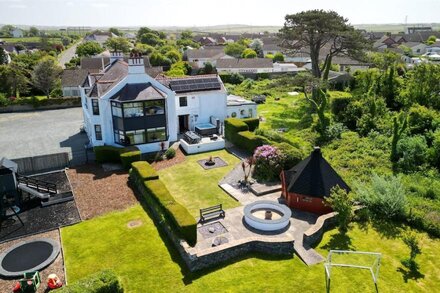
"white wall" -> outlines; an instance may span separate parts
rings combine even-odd
[[[233,118],[240,118],[238,119],[245,118],[253,118],[257,117],[257,105],[255,104],[244,104],[246,105],[241,105],[227,106],[227,118],[233,117],[233,112],[237,115]],[[252,114],[252,116],[250,115],[250,111],[248,110],[251,110]]]

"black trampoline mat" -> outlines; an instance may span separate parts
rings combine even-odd
[[[32,242],[26,243],[12,250],[6,254],[1,263],[1,266],[6,270],[10,272],[19,272],[28,270],[36,267],[46,261],[51,255],[54,249],[53,244],[43,241],[36,241]]]

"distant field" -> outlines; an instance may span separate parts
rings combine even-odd
[[[404,24],[361,24],[357,25],[353,25],[359,29],[363,29],[367,31],[389,32],[394,33],[404,32],[406,27],[406,25]],[[440,29],[440,23],[436,23],[432,24],[422,24],[428,26],[432,26],[433,30],[439,31]],[[418,26],[420,25],[408,24],[407,26]]]
[[[9,43],[17,43],[34,42],[40,42],[41,38],[39,37],[24,37],[22,38],[1,38],[4,42]],[[50,38],[47,40],[52,41],[60,41],[60,38]]]

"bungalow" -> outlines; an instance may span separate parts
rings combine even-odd
[[[426,47],[426,52],[429,53],[436,54],[440,54],[440,41],[437,40],[435,43]]]
[[[92,146],[106,145],[121,146],[136,145],[144,153],[158,151],[168,148],[171,142],[176,141],[178,133],[197,129],[197,126],[202,124],[207,128],[214,120],[218,123],[223,122],[226,116],[226,91],[218,75],[205,75],[193,77],[169,78],[162,75],[154,78],[146,73],[143,58],[133,55],[125,62],[121,53],[113,53],[108,66],[97,74],[90,74],[81,90],[85,130]]]
[[[87,70],[83,69],[65,69],[62,74],[61,79],[61,83],[63,95],[63,97],[79,97],[81,96],[80,87],[83,85],[87,78],[89,73]]]
[[[209,63],[216,67],[217,63],[217,59],[233,59],[233,57],[226,55],[223,48],[219,49],[198,49],[188,50],[187,49],[186,54],[188,61],[188,62],[197,64],[197,67],[200,68],[204,67],[206,63]]]
[[[84,41],[93,41],[97,42],[102,46],[104,46],[104,44],[109,38],[118,36],[111,32],[108,32],[96,31],[91,34],[86,36],[84,39]]]
[[[349,187],[331,166],[323,157],[319,147],[315,147],[310,156],[299,163],[291,169],[281,173],[282,187],[282,197],[284,197],[289,207],[318,214],[323,214],[333,211],[330,207],[325,204],[325,198],[329,197],[333,187],[338,186],[350,192]]]
[[[275,44],[263,44],[262,49],[264,56],[269,55],[267,54],[271,54],[273,55],[277,53],[283,53],[283,51],[281,47],[279,45]]]
[[[228,95],[227,98],[227,117],[238,118],[240,119],[245,118],[253,118],[257,117],[257,105],[255,102],[251,101],[239,96],[232,95]]]
[[[273,73],[273,63],[271,59],[267,58],[240,59],[232,58],[234,59],[219,59],[217,62],[217,71],[220,73],[224,72],[225,73],[239,73],[243,74],[250,73],[254,74],[263,73]]]

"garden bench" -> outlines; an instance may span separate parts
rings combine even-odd
[[[225,217],[225,212],[222,208],[222,204],[221,204],[202,209],[200,209],[200,220],[198,220],[202,223],[206,221],[207,219],[211,219],[217,217]]]

